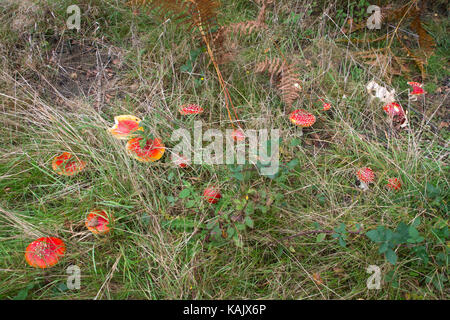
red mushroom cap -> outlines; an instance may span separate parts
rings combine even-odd
[[[54,266],[60,259],[64,254],[66,250],[65,244],[61,239],[53,237],[42,237],[30,243],[26,249],[25,257],[26,261],[30,266],[40,268],[45,268]]]
[[[58,175],[72,176],[82,171],[86,166],[86,162],[75,158],[73,158],[72,154],[68,152],[65,152],[60,155],[55,157],[52,162],[52,168]]]
[[[389,178],[386,187],[392,190],[399,190],[401,187],[401,183],[399,179],[397,178]]]
[[[304,127],[308,127],[312,126],[315,122],[316,121],[316,117],[312,114],[303,109],[297,109],[290,114],[290,121],[294,124],[298,126]]]
[[[143,127],[139,127],[140,119],[132,115],[122,115],[114,117],[115,123],[113,127],[108,129],[108,130],[115,138],[120,139],[129,139],[136,135],[137,131],[143,131]]]
[[[233,131],[231,135],[233,139],[233,140],[237,141],[241,141],[245,140],[245,136],[244,132],[240,129],[237,129],[233,130]]]
[[[179,110],[182,115],[195,114],[199,114],[203,112],[204,110],[203,108],[198,105],[192,104],[184,104],[186,105],[182,105]]]
[[[213,204],[217,203],[220,198],[222,197],[218,188],[212,186],[207,188],[206,188],[203,195],[206,201],[207,201],[212,204]]]
[[[403,115],[404,113],[403,108],[397,103],[393,102],[384,106],[383,109],[389,116],[393,117],[399,115]]]
[[[410,94],[413,95],[421,95],[426,93],[423,88],[422,89],[423,84],[416,82],[408,82],[408,85],[412,86],[413,90]]]
[[[157,138],[153,140],[149,139],[146,141],[146,145],[141,149],[140,142],[144,137],[137,137],[132,139],[127,142],[126,148],[130,154],[140,162],[148,162],[152,161],[153,162],[159,160],[163,155],[165,151],[165,147],[161,140]]]
[[[318,100],[321,101],[323,105],[323,111],[327,111],[331,109],[331,104],[324,101],[325,100],[321,98],[321,99]]]
[[[356,174],[357,174],[359,180],[367,184],[373,182],[375,177],[374,173],[371,169],[367,167],[363,167],[358,170]]]
[[[172,156],[172,161],[175,165],[181,167],[179,168],[184,168],[188,166],[190,164],[190,160],[186,157],[178,154],[173,153]]]
[[[90,212],[86,218],[85,224],[88,229],[95,234],[104,234],[109,233],[110,229],[109,225],[112,219],[112,216],[107,213],[106,211],[102,210],[94,210]]]

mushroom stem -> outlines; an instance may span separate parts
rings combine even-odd
[[[360,182],[360,183],[358,187],[362,189],[364,191],[368,190],[369,189],[367,184],[365,182],[361,181]]]
[[[300,127],[297,134],[298,137],[302,137],[303,135],[303,127]]]

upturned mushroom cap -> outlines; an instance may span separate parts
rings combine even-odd
[[[387,185],[386,185],[388,189],[395,190],[399,190],[401,187],[401,183],[399,179],[397,178],[389,178],[388,181]]]
[[[195,114],[201,114],[204,110],[203,108],[198,105],[192,104],[187,104],[180,106],[179,111],[182,115]]]
[[[393,102],[392,103],[386,104],[383,108],[384,111],[391,117],[404,114],[403,108],[397,103]]]
[[[42,237],[30,243],[26,249],[25,256],[26,261],[30,266],[38,268],[46,268],[54,266],[64,255],[66,248],[64,243],[61,239],[53,237]]]
[[[315,122],[316,121],[316,117],[312,114],[303,109],[297,109],[291,113],[289,118],[292,123],[298,126],[304,127],[308,127],[312,126]]]
[[[86,166],[86,162],[73,157],[71,153],[65,152],[60,155],[55,157],[52,162],[52,168],[58,175],[72,176],[82,171]]]
[[[375,177],[374,173],[371,169],[367,167],[363,167],[358,170],[356,174],[358,178],[360,181],[366,183],[364,184],[368,184],[374,181],[374,177]]]
[[[112,221],[112,216],[109,214],[104,210],[93,210],[87,215],[86,219],[85,224],[88,229],[95,234],[105,234],[109,232],[110,230],[110,221]]]
[[[426,93],[422,87],[423,87],[423,84],[416,82],[408,82],[408,86],[409,85],[411,86],[413,90],[410,94],[411,95],[421,95]]]
[[[141,131],[144,129],[141,127],[139,127],[140,119],[132,115],[122,115],[114,117],[115,123],[113,127],[108,129],[108,130],[115,138],[123,140],[125,139],[129,139],[133,137],[137,131]]]
[[[218,188],[214,186],[210,186],[204,190],[203,196],[206,201],[212,204],[214,204],[218,202],[218,200],[222,197]]]
[[[153,162],[159,160],[163,155],[165,151],[165,147],[161,140],[157,138],[153,140],[149,139],[146,141],[146,145],[141,149],[140,142],[144,137],[137,137],[128,141],[126,147],[128,151],[133,157],[139,161],[144,162]]]

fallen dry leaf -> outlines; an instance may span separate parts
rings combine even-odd
[[[313,273],[313,279],[316,284],[321,285],[323,284],[323,281],[320,274],[318,272],[314,272],[316,273]]]

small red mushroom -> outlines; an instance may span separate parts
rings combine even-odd
[[[397,103],[393,102],[386,104],[383,108],[383,110],[391,117],[397,116],[404,115],[404,111],[403,108]]]
[[[205,199],[207,201],[212,204],[213,204],[217,203],[220,198],[222,197],[220,193],[219,189],[214,186],[210,186],[212,187],[207,187],[204,191],[203,196]]]
[[[362,167],[364,168],[360,168],[356,173],[357,176],[360,183],[359,187],[364,190],[364,191],[368,189],[368,184],[369,184],[374,181],[375,176],[373,170],[367,167]]]
[[[303,109],[297,109],[291,113],[289,118],[292,123],[300,127],[300,129],[299,136],[303,135],[303,128],[312,126],[316,121],[316,117],[312,114]]]
[[[72,176],[82,171],[86,166],[86,162],[73,157],[71,153],[65,152],[60,155],[55,157],[52,162],[52,168],[58,175]]]
[[[399,179],[397,178],[389,178],[386,186],[388,189],[395,190],[399,190],[401,187],[401,183]]]
[[[187,157],[183,156],[182,156],[178,154],[173,153],[172,156],[172,162],[177,166],[181,168],[186,168],[189,164],[190,166],[190,161]]]
[[[245,135],[242,129],[236,129],[232,131],[231,137],[232,137],[234,141],[241,141],[245,140]]]
[[[323,105],[323,111],[327,111],[331,109],[331,104],[324,101],[325,100],[321,98],[320,100],[319,98],[320,103],[321,101]]]
[[[393,122],[398,123],[400,124],[400,128],[404,128],[408,123],[407,116],[407,112],[404,111],[401,105],[395,102],[393,102],[386,104],[382,109],[386,112]]]
[[[409,93],[412,99],[411,100],[415,101],[417,100],[417,96],[422,95],[423,95],[426,93],[422,87],[423,87],[423,84],[416,82],[408,82],[408,86],[409,85],[412,87],[413,91]]]
[[[179,111],[182,115],[195,114],[201,114],[204,110],[203,108],[198,105],[192,104],[187,104],[180,106]]]
[[[86,219],[85,224],[88,229],[95,234],[105,234],[109,232],[111,228],[110,227],[110,223],[112,220],[112,216],[109,214],[104,210],[99,210],[97,209],[92,211],[87,215]]]
[[[26,261],[30,266],[38,268],[46,268],[54,266],[64,255],[66,248],[64,243],[61,239],[53,237],[42,237],[30,243],[26,249],[25,256]]]
[[[331,104],[329,103],[324,103],[323,106],[323,110],[326,111],[330,110],[331,108]]]

